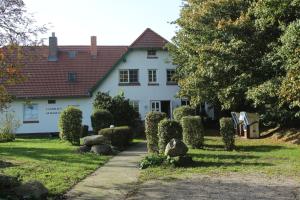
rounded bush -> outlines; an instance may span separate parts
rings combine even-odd
[[[129,145],[133,138],[133,136],[132,129],[128,126],[119,126],[121,127],[107,128],[101,129],[99,132],[99,134],[104,136],[108,138],[110,141],[112,146],[114,146],[120,149],[124,149],[125,148]]]
[[[191,116],[195,115],[195,111],[192,107],[188,106],[181,106],[176,108],[175,108],[173,112],[174,119],[179,122],[180,122],[182,117],[187,116]]]
[[[64,109],[60,115],[59,120],[59,126],[60,134],[59,134],[61,139],[66,140],[70,142],[74,145],[79,145],[80,143],[80,137],[82,118],[82,111],[77,108],[70,106],[65,109]]]
[[[173,138],[182,140],[182,128],[179,122],[174,120],[165,119],[161,121],[160,121],[158,125],[158,134],[159,140],[158,144],[159,148],[159,153],[164,153],[166,146],[170,141]]]
[[[104,128],[108,128],[112,123],[113,125],[113,116],[108,110],[102,109],[96,109],[91,116],[91,122],[94,133],[96,133],[96,135],[99,131],[100,130]]]
[[[235,147],[235,135],[234,126],[233,122],[231,118],[221,118],[220,121],[220,133],[221,135],[225,146],[225,150],[232,151]]]
[[[166,114],[165,113],[157,112],[150,112],[146,115],[145,122],[145,133],[146,135],[148,152],[151,153],[158,153],[158,123],[165,118],[166,118]]]
[[[192,147],[193,148],[201,148],[203,147],[204,139],[204,130],[202,122],[200,116],[186,116],[181,118],[181,123],[183,131],[183,139],[184,143]]]

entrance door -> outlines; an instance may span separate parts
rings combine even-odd
[[[171,118],[171,110],[170,101],[161,101],[161,112],[162,112],[166,113],[168,118]]]

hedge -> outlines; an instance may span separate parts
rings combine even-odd
[[[65,109],[64,109],[60,115],[59,120],[59,124],[60,134],[59,134],[61,139],[66,140],[70,142],[74,145],[79,145],[80,143],[80,137],[82,118],[82,111],[77,108],[70,106]]]
[[[91,116],[91,122],[94,133],[97,134],[99,131],[100,130],[104,128],[108,128],[112,123],[113,125],[113,116],[108,110],[102,109],[96,109]]]
[[[108,138],[110,141],[112,146],[114,146],[120,149],[123,149],[129,145],[133,138],[133,136],[132,129],[128,126],[119,126],[121,127],[107,128],[101,129],[99,132],[99,134],[104,136]]]
[[[233,122],[231,118],[221,118],[220,121],[220,133],[221,135],[225,146],[225,150],[232,151],[235,147],[235,135],[234,126]]]
[[[182,128],[179,122],[174,120],[165,119],[161,121],[160,121],[158,125],[158,134],[159,140],[158,144],[159,148],[159,153],[164,153],[166,145],[170,142],[170,140],[174,138],[177,139],[182,139]]]
[[[145,122],[145,133],[146,135],[148,152],[151,153],[158,153],[158,124],[162,119],[166,118],[166,114],[165,113],[157,112],[150,112],[146,115]]]
[[[182,117],[187,116],[191,116],[195,115],[195,111],[192,107],[188,106],[181,106],[176,108],[175,108],[173,112],[174,119],[179,122],[180,122]]]
[[[183,139],[184,143],[192,147],[193,148],[201,148],[203,147],[204,139],[204,130],[202,122],[200,116],[186,116],[181,118],[181,123],[183,131]]]

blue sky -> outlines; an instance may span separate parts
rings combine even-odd
[[[50,23],[48,33],[43,36],[48,37],[53,31],[57,34],[59,45],[86,45],[90,44],[90,35],[97,35],[98,45],[128,45],[134,41],[147,27],[151,28],[167,39],[170,40],[175,35],[176,26],[169,23],[179,17],[180,8],[182,4],[182,0],[24,0],[28,11],[33,14],[38,24],[46,24]]]

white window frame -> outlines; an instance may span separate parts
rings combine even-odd
[[[137,100],[130,100],[129,102],[132,107],[138,112],[139,112],[139,101]]]
[[[175,75],[175,69],[167,69],[166,72],[166,82],[169,83],[176,83],[176,81],[170,80],[168,80],[168,74],[169,76],[168,72],[170,71],[173,71]],[[172,77],[171,76],[171,78],[172,78]]]
[[[37,123],[39,120],[39,113],[38,104],[24,104],[23,107],[23,122],[32,123]],[[30,108],[30,107],[35,108],[37,109],[34,112],[33,110],[35,109],[33,109],[30,111],[26,110]],[[30,115],[30,117],[28,116],[26,115]],[[30,112],[32,113],[29,113]],[[27,114],[28,113],[30,114]]]
[[[157,69],[148,69],[148,83],[157,83]],[[155,76],[155,81],[153,81],[154,79]]]
[[[157,58],[157,50],[153,49],[149,49],[151,50],[147,50],[147,58]],[[153,53],[154,51],[154,54],[151,54]],[[151,53],[150,53],[150,52],[151,52]]]
[[[161,101],[153,100],[154,101],[150,101],[150,108],[151,110],[149,111],[156,112],[161,112]]]
[[[139,83],[139,70],[137,69],[120,69],[119,72],[119,83]],[[137,71],[137,82],[130,82],[130,71]],[[122,74],[122,79],[126,79],[128,80],[126,81],[121,81],[121,72],[128,72],[126,73],[123,75]],[[127,74],[127,78],[126,77]]]

